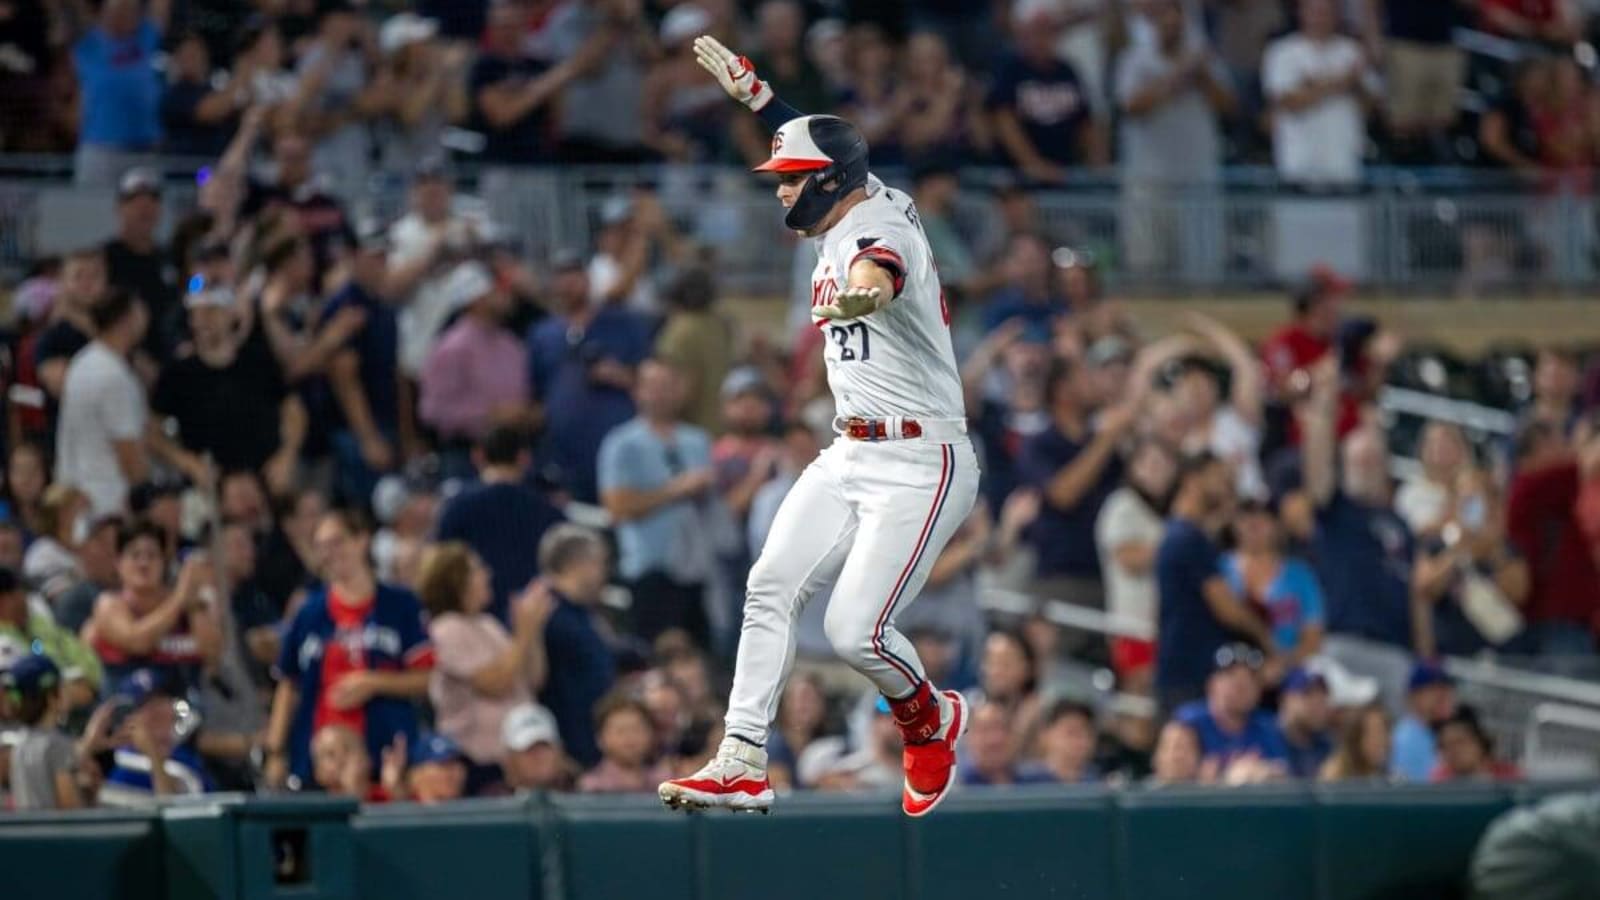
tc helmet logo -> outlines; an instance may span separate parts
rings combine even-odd
[[[783,133],[780,131],[774,134],[771,143],[771,156],[776,157],[778,154],[783,144]]]

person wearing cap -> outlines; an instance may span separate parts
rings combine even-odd
[[[79,134],[73,176],[78,185],[99,187],[112,185],[122,172],[156,150],[161,140],[159,107],[162,88],[157,59],[172,7],[171,0],[153,0],[145,11],[138,0],[104,0],[97,15],[75,39],[71,56],[81,93]]]
[[[150,808],[159,804],[161,798],[206,793],[216,789],[199,754],[190,741],[193,725],[179,717],[187,708],[173,684],[156,669],[136,669],[118,681],[111,703],[115,708],[126,711],[125,725],[113,734],[128,736],[113,752],[113,765],[98,793],[99,805],[129,808]]]
[[[1329,687],[1325,678],[1317,671],[1302,667],[1290,670],[1280,685],[1278,723],[1287,748],[1289,773],[1296,778],[1315,779],[1333,750],[1331,727],[1333,721]]]
[[[775,473],[782,450],[770,435],[778,402],[764,374],[755,366],[742,366],[729,372],[721,384],[722,409],[720,418],[725,430],[713,443],[711,453],[719,493],[726,507],[741,527],[746,522],[755,494]]]
[[[1011,24],[1016,53],[1005,56],[998,65],[986,102],[1000,147],[1008,161],[1029,180],[1049,184],[1064,183],[1070,167],[1103,164],[1108,158],[1105,136],[1093,118],[1090,100],[1076,71],[1056,55],[1056,44],[1062,28],[1061,9],[1049,0],[1022,0],[1012,6]]]
[[[185,461],[180,467],[195,484],[206,483],[206,456],[217,470],[249,469],[276,472],[275,484],[292,471],[305,438],[306,414],[299,397],[288,390],[282,369],[266,343],[241,330],[242,319],[247,315],[231,284],[196,275],[189,280],[184,301],[191,340],[188,349],[161,369],[151,397],[152,412],[177,424],[175,452]]]
[[[1266,657],[1252,645],[1236,643],[1220,646],[1213,655],[1212,671],[1206,681],[1205,698],[1178,708],[1172,717],[1193,727],[1199,736],[1204,767],[1224,775],[1237,760],[1248,759],[1276,768],[1281,776],[1287,774],[1291,756],[1284,736],[1272,714],[1260,708],[1262,670]]]
[[[1159,623],[1155,683],[1158,699],[1167,711],[1205,692],[1214,670],[1214,654],[1240,637],[1277,653],[1270,627],[1236,595],[1223,572],[1222,555],[1215,536],[1232,503],[1232,477],[1228,466],[1207,453],[1185,457],[1180,466],[1167,527],[1156,553],[1154,569],[1158,590]]]
[[[60,626],[46,609],[36,607],[30,601],[26,587],[14,569],[0,567],[0,668],[31,654],[41,655],[49,659],[57,670],[63,690],[64,712],[88,706],[99,692],[103,677],[102,662],[76,634]]]
[[[1394,726],[1390,759],[1392,773],[1395,778],[1414,783],[1424,783],[1430,779],[1438,762],[1437,728],[1457,713],[1458,702],[1453,679],[1440,664],[1420,660],[1413,668],[1407,683],[1405,713]]]
[[[445,294],[459,315],[455,322],[440,335],[419,374],[419,419],[435,431],[449,456],[458,459],[455,466],[446,465],[446,476],[470,472],[470,448],[495,424],[505,423],[528,428],[538,423],[538,413],[531,400],[526,355],[521,342],[503,326],[513,301],[505,286],[497,283],[487,266],[471,260],[458,265],[445,282]]]
[[[117,228],[115,236],[104,246],[108,285],[131,292],[145,303],[151,318],[142,347],[157,362],[166,362],[174,348],[177,329],[181,327],[177,275],[166,248],[159,242],[158,233],[162,218],[162,177],[157,170],[142,167],[128,170],[119,181],[116,210]]]
[[[408,11],[389,16],[378,30],[377,43],[382,55],[371,89],[373,102],[378,108],[376,126],[380,141],[380,152],[388,170],[402,173],[429,154],[438,153],[445,130],[450,123],[465,120],[468,110],[465,82],[467,66],[471,59],[469,45],[462,43],[445,44],[438,39],[440,22]]]
[[[77,780],[79,763],[76,745],[60,728],[59,724],[66,707],[63,701],[60,672],[47,656],[29,653],[0,669],[0,694],[4,695],[7,718],[21,724],[21,729],[8,736],[9,754],[6,777],[10,795],[10,808],[19,811],[80,808],[85,805]]]
[[[654,355],[678,368],[685,375],[688,400],[684,413],[685,420],[714,434],[720,433],[725,426],[723,412],[728,401],[727,380],[735,355],[735,325],[717,307],[717,285],[709,269],[697,267],[681,272],[669,286],[666,293],[667,314],[654,344]],[[702,74],[697,65],[695,71]]]
[[[502,764],[506,787],[515,792],[566,790],[572,785],[555,719],[548,709],[535,703],[526,703],[510,709],[504,717],[501,734],[504,753]]]
[[[403,787],[394,798],[429,805],[458,800],[465,796],[468,776],[467,759],[458,744],[442,734],[424,734],[409,744]]]

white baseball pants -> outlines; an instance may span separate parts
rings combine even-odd
[[[765,544],[749,575],[742,628],[726,722],[726,733],[763,746],[794,660],[796,623],[804,606],[819,590],[834,586],[824,622],[825,632],[837,654],[891,699],[910,695],[925,675],[910,641],[894,627],[896,612],[918,595],[937,557],[972,509],[978,488],[979,468],[972,444],[965,436],[949,444],[921,439],[869,442],[838,438],[803,472],[782,503]]]

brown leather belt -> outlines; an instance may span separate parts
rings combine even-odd
[[[841,433],[849,439],[865,441],[881,441],[895,439],[890,433],[889,423],[884,420],[855,417],[850,417],[843,420]],[[921,437],[923,433],[921,425],[914,419],[906,418],[901,420],[901,425],[899,439],[916,439]]]

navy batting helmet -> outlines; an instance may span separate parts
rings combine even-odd
[[[814,173],[787,214],[785,224],[792,229],[808,232],[821,221],[839,200],[868,181],[867,143],[855,127],[843,119],[829,115],[809,115],[791,120],[780,127],[773,137],[771,158],[754,170],[761,172],[793,173],[802,172]]]

